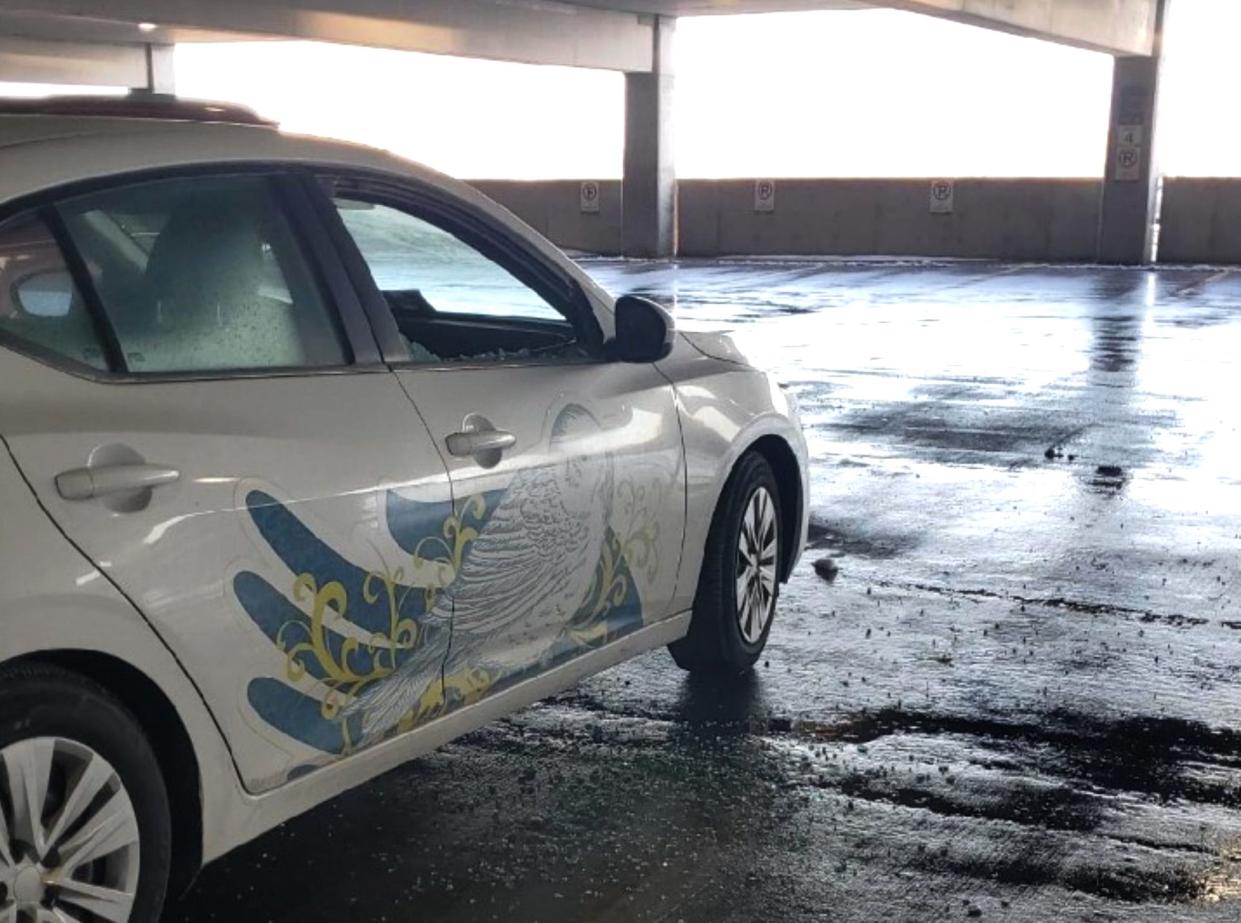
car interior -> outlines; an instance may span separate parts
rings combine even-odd
[[[83,264],[118,342],[127,371],[136,374],[335,366],[348,363],[347,348],[301,250],[264,176],[232,176],[152,181],[94,193],[59,204],[53,213]],[[437,226],[391,207],[337,198],[336,203],[388,306],[414,363],[439,364],[515,361],[585,361],[594,358],[565,312],[473,246]],[[36,214],[9,222],[0,234],[0,328],[101,370],[109,367],[99,332],[53,235]]]
[[[400,332],[410,346],[411,362],[473,362],[508,359],[559,359],[587,358],[588,353],[578,346],[575,330],[567,321],[438,311],[418,288],[405,291],[383,291],[384,296],[392,311]]]
[[[388,304],[414,362],[481,362],[505,360],[569,361],[591,357],[563,309],[514,276],[504,265],[448,230],[399,208],[348,197],[334,196],[334,202],[346,228],[371,271],[372,278]]]
[[[67,203],[60,211],[111,321],[132,373],[341,365],[348,361],[341,337],[284,220],[260,178],[169,182],[114,191]]]

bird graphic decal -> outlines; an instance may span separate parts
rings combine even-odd
[[[431,622],[451,621],[451,632],[439,634],[397,669],[392,679],[367,691],[345,708],[346,717],[360,715],[365,739],[376,739],[398,723],[426,693],[424,677],[432,664],[444,663],[445,676],[466,668],[509,673],[539,658],[540,648],[549,646],[580,606],[594,578],[611,512],[613,471],[611,457],[590,445],[601,429],[586,409],[570,404],[554,420],[549,445],[549,458],[543,465],[519,470],[475,540],[455,579],[438,600],[430,615]]]
[[[539,463],[517,470],[506,487],[451,501],[427,503],[384,491],[384,526],[407,560],[369,568],[356,565],[321,539],[269,491],[251,489],[245,500],[258,536],[294,578],[292,587],[282,587],[270,568],[244,566],[232,579],[233,594],[242,609],[282,655],[282,670],[250,680],[246,695],[252,709],[266,723],[329,758],[313,758],[292,773],[303,772],[417,726],[643,626],[642,603],[630,565],[633,558],[653,573],[657,532],[649,523],[620,538],[611,528],[614,497],[625,494],[595,417],[580,404],[568,404],[549,416],[547,449]],[[419,580],[430,565],[446,576],[438,583]]]

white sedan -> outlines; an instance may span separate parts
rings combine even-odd
[[[765,646],[779,591],[802,551],[807,519],[807,452],[792,400],[724,337],[676,333],[666,311],[641,297],[610,298],[550,243],[468,186],[373,150],[287,136],[241,110],[141,99],[0,104],[0,887],[2,923],[153,923],[170,889],[182,889],[202,865],[302,811],[487,722],[641,652],[666,644],[682,668],[733,675],[749,669]]]

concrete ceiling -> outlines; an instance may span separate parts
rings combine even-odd
[[[690,16],[720,14],[735,14],[822,10],[863,9],[885,5],[879,0],[871,4],[860,0],[567,0],[570,4],[601,9],[624,10],[639,13],[673,16]]]
[[[1056,41],[1110,53],[1145,55],[1152,53],[1158,6],[1164,0],[566,0],[576,6],[675,16],[778,12],[808,10],[832,10],[888,7],[950,18],[973,25]]]
[[[642,72],[653,69],[653,15],[753,13],[816,9],[837,10],[894,7],[1118,54],[1149,55],[1154,41],[1157,0],[756,0],[0,0],[0,79],[44,79],[55,82],[91,82],[80,77],[100,73],[101,46],[111,46],[120,60],[118,75],[131,72],[133,55],[147,44],[254,39],[303,39],[500,60]]]

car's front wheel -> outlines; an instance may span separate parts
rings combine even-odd
[[[168,798],[157,760],[140,726],[124,706],[93,682],[68,671],[44,665],[17,665],[0,669],[0,921],[16,923],[156,923],[166,892],[171,860],[171,836]]]
[[[669,646],[677,665],[692,672],[741,673],[752,668],[767,642],[779,593],[782,525],[779,487],[769,463],[759,453],[749,452],[740,459],[729,478],[716,511],[708,537],[690,630],[686,637]]]

